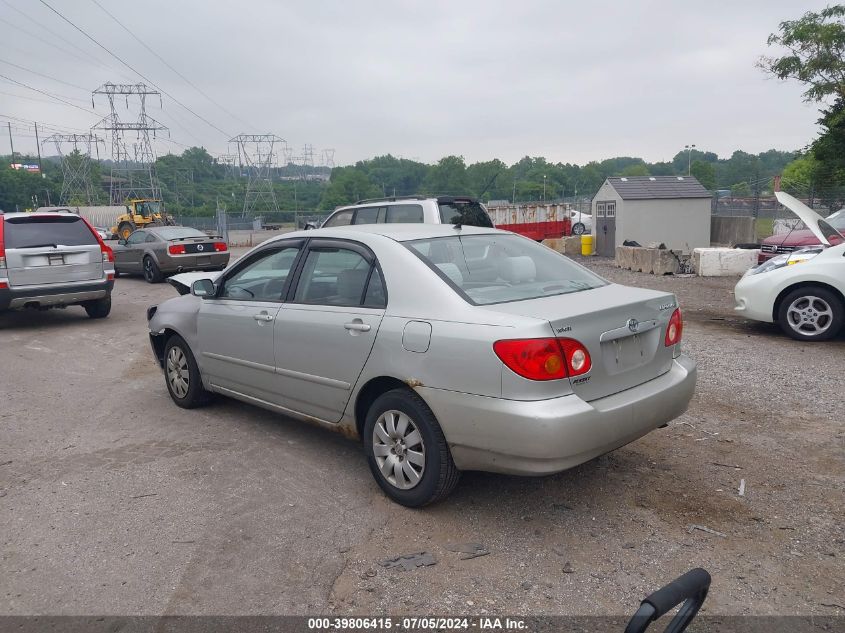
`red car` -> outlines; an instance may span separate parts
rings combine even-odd
[[[787,233],[777,234],[761,241],[761,251],[758,256],[758,265],[777,255],[792,252],[801,248],[820,245],[819,241],[809,229],[799,229]],[[840,210],[825,219],[832,227],[841,233],[845,233],[845,210]],[[842,241],[832,237],[831,243],[834,245]]]

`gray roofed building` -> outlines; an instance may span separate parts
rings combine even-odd
[[[618,193],[622,199],[666,199],[689,198],[711,198],[712,194],[700,184],[696,178],[691,176],[637,176],[635,177],[611,177],[607,179],[610,184]]]

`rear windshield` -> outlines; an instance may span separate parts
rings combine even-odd
[[[189,227],[168,227],[155,229],[154,233],[164,240],[169,240],[194,237],[209,237],[200,230]]]
[[[69,215],[67,216],[38,216],[11,218],[5,220],[4,239],[6,249],[27,248],[46,246],[70,246],[97,245],[98,241],[94,234],[78,216]]]
[[[468,201],[455,201],[451,203],[439,203],[439,208],[441,223],[446,224],[456,224],[489,228],[493,228],[493,224],[488,215],[483,208],[478,202]]]
[[[475,305],[483,305],[523,300],[571,293],[599,287],[608,284],[603,279],[560,254],[529,239],[515,235],[498,233],[485,235],[452,236],[411,241],[404,244],[426,263],[467,301]]]

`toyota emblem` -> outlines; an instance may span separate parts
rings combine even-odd
[[[627,325],[630,331],[634,333],[638,332],[639,324],[638,320],[632,318],[628,320]]]
[[[203,245],[201,244],[197,246],[197,250],[199,251],[203,251],[204,249]]]

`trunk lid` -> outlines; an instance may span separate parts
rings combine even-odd
[[[567,294],[495,305],[496,311],[542,319],[549,322],[557,338],[574,338],[586,347],[591,357],[592,367],[588,374],[570,379],[571,388],[578,396],[587,401],[608,396],[649,381],[670,370],[673,358],[674,347],[665,347],[664,340],[669,320],[677,305],[675,295],[663,292],[610,284],[599,288]]]

